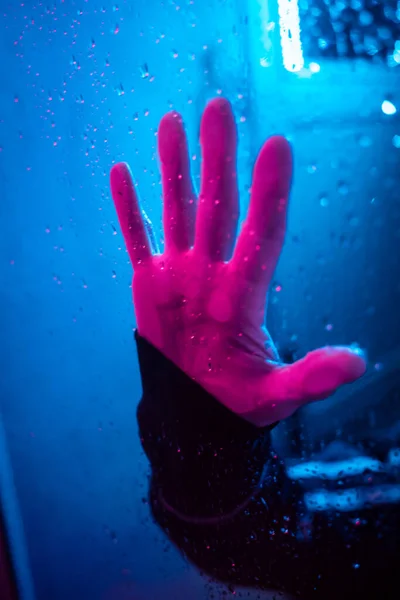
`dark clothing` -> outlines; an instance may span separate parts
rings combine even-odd
[[[150,503],[155,520],[186,557],[203,572],[216,580],[234,585],[288,592],[303,599],[336,600],[359,599],[394,600],[400,596],[396,568],[400,567],[399,515],[396,505],[388,505],[350,513],[319,512],[314,514],[312,530],[307,530],[302,487],[287,477],[283,463],[271,449],[270,428],[255,427],[230,411],[209,394],[143,338],[136,334],[143,388],[143,396],[137,412],[142,445],[151,465]]]

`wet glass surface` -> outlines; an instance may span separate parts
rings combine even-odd
[[[294,539],[312,537],[325,519],[341,531],[351,554],[361,539],[386,539],[387,562],[394,559],[398,535],[396,522],[400,495],[400,293],[399,272],[400,213],[399,194],[400,134],[400,6],[395,0],[357,2],[260,0],[142,0],[113,2],[92,0],[1,2],[0,162],[2,375],[0,393],[6,475],[2,471],[3,505],[14,542],[23,598],[43,600],[200,600],[232,597],[272,599],[286,582],[265,576],[266,541],[288,530]],[[221,541],[230,539],[226,529],[205,533],[172,526],[149,497],[150,462],[141,445],[136,412],[142,392],[133,332],[136,325],[132,304],[131,268],[109,189],[109,170],[118,160],[130,162],[142,204],[163,247],[161,181],[157,151],[157,130],[161,117],[173,108],[182,114],[188,135],[192,171],[197,189],[200,178],[199,123],[207,101],[220,95],[232,102],[239,138],[238,167],[241,220],[248,209],[252,167],[262,143],[270,134],[284,134],[294,147],[294,180],[285,246],[269,292],[268,326],[283,361],[290,363],[316,347],[334,344],[358,345],[368,352],[368,371],[362,379],[325,401],[307,406],[272,430],[273,447],[283,462],[261,482],[262,493],[253,508],[243,507],[241,519],[249,509],[255,526],[237,525],[238,535],[226,548]],[[279,526],[260,512],[284,481],[302,498],[302,520],[276,509],[283,521]],[[292,548],[276,568],[296,571]],[[243,559],[248,545],[251,564],[236,568],[230,549]],[[195,483],[182,506],[196,505]],[[330,565],[340,579],[340,551]],[[215,552],[214,561],[203,558],[204,546]],[[282,596],[290,598],[299,587],[294,583]],[[365,563],[353,560],[352,569],[362,572]],[[209,469],[227,473],[225,462]],[[237,490],[242,488],[238,455]]]

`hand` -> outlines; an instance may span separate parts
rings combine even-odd
[[[292,157],[288,142],[283,137],[272,137],[264,145],[255,164],[249,212],[236,242],[239,208],[236,168],[237,135],[232,109],[226,100],[219,98],[210,102],[204,112],[201,124],[202,166],[201,191],[197,201],[191,180],[186,136],[180,115],[174,112],[165,115],[159,126],[158,145],[162,171],[165,250],[161,255],[156,251],[150,223],[140,209],[129,167],[121,162],[111,170],[111,190],[128,252],[134,268],[133,295],[139,333],[228,408],[258,426],[268,425],[289,416],[304,404],[329,397],[340,385],[352,382],[364,373],[366,366],[361,352],[347,347],[327,347],[312,352],[292,365],[282,365],[265,325],[267,290],[283,245],[292,172]]]

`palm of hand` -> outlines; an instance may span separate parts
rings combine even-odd
[[[133,295],[139,333],[230,409],[258,425],[266,425],[288,416],[305,403],[327,397],[338,387],[359,377],[365,371],[365,363],[360,353],[348,348],[326,348],[315,351],[293,365],[282,365],[264,325],[267,289],[283,244],[287,206],[291,177],[291,155],[289,146],[283,138],[271,138],[262,148],[255,167],[249,213],[234,248],[239,211],[236,178],[236,131],[230,105],[219,98],[208,105],[202,119],[201,136],[203,153],[202,186],[197,207],[190,177],[186,140],[181,118],[175,113],[166,115],[159,126],[159,149],[163,174],[165,250],[163,254],[152,254],[148,224],[141,213],[128,167],[123,164],[115,165],[111,175],[111,187],[121,226],[134,268]]]

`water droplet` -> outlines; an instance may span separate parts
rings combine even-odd
[[[312,74],[313,73],[319,73],[321,69],[321,67],[318,63],[314,62],[312,62],[309,64],[309,68]]]
[[[310,164],[307,168],[307,172],[310,174],[314,174],[317,170],[317,167],[315,163],[312,163],[314,164]]]
[[[325,194],[321,194],[319,197],[319,202],[322,207],[326,207],[330,204],[329,203],[327,196]]]
[[[384,100],[382,103],[381,108],[382,112],[387,115],[392,115],[396,114],[397,110],[396,106],[390,101],[388,100]]]
[[[142,78],[148,78],[149,76],[149,72],[147,63],[144,63],[140,68],[140,73]]]
[[[393,146],[396,148],[400,148],[400,135],[394,135],[393,139],[392,140]]]
[[[359,16],[359,20],[361,25],[366,26],[373,24],[374,18],[370,11],[365,10],[361,10]]]
[[[349,191],[348,185],[343,181],[339,181],[338,184],[338,192],[342,195],[347,195]]]
[[[352,227],[356,227],[359,225],[359,221],[358,217],[357,217],[353,215],[349,215],[348,217],[349,225]]]
[[[367,148],[372,146],[372,138],[366,135],[361,135],[360,137],[359,135],[358,141],[359,145],[364,148]]]

